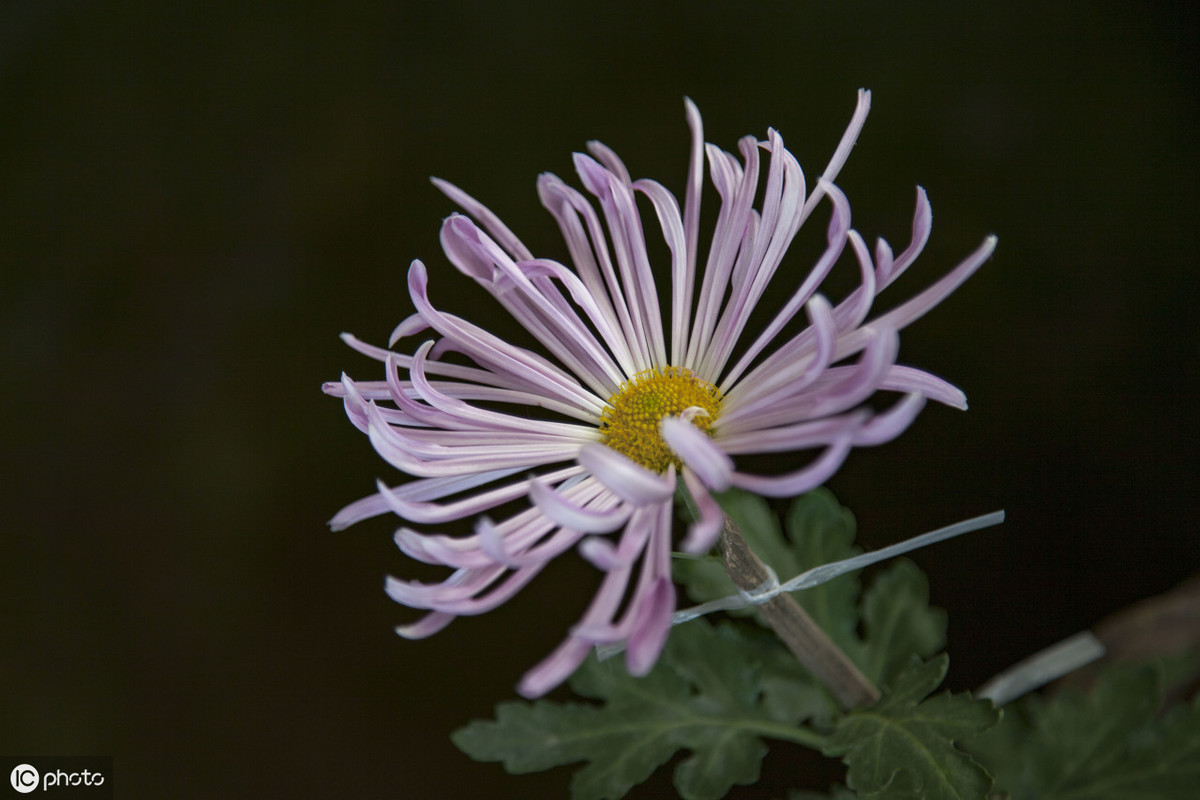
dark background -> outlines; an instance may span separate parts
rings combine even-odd
[[[512,695],[517,678],[556,643],[588,599],[595,573],[565,557],[507,607],[412,644],[391,631],[414,616],[383,595],[384,575],[417,575],[391,544],[392,519],[333,534],[323,524],[341,505],[396,477],[318,387],[344,370],[363,380],[382,373],[337,340],[343,329],[380,344],[410,310],[403,273],[414,256],[430,264],[434,301],[466,314],[484,307],[441,257],[436,230],[453,206],[427,182],[430,174],[454,181],[490,205],[539,255],[566,257],[533,183],[547,169],[572,180],[570,153],[596,137],[618,150],[635,176],[656,177],[681,194],[688,147],[682,96],[697,100],[711,141],[733,150],[738,136],[778,128],[812,180],[822,169],[850,116],[858,86],[874,90],[874,110],[841,179],[862,233],[907,244],[915,183],[928,188],[935,214],[934,234],[920,262],[883,300],[885,308],[931,283],[993,231],[1001,238],[995,259],[939,309],[906,331],[900,358],[948,377],[969,394],[969,413],[931,406],[899,442],[855,453],[830,485],[859,518],[861,540],[873,547],[1003,506],[1006,525],[916,555],[950,620],[951,686],[960,690],[1141,597],[1163,591],[1197,569],[1197,263],[1198,244],[1197,38],[1182,2],[740,3],[260,3],[148,4],[44,1],[0,6],[0,355],[4,516],[0,555],[0,753],[114,755],[119,797],[563,797],[569,773],[515,777],[459,754],[447,734]],[[782,745],[766,760],[769,790],[827,781]],[[792,262],[799,271],[826,223],[820,211]]]

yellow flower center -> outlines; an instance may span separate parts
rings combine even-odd
[[[609,401],[602,414],[601,430],[606,445],[641,465],[662,474],[672,462],[679,468],[683,466],[661,437],[660,424],[662,418],[680,416],[687,408],[700,408],[690,422],[707,433],[716,419],[723,396],[716,387],[682,367],[665,367],[642,371],[626,381]]]

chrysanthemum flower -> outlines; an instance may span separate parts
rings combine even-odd
[[[408,355],[377,348],[346,335],[349,345],[385,364],[385,380],[330,382],[324,391],[343,398],[348,415],[386,461],[414,479],[347,505],[330,523],[336,530],[388,511],[421,526],[475,517],[475,534],[459,538],[400,527],[394,540],[408,557],[454,570],[436,585],[388,578],[385,591],[399,603],[430,612],[397,632],[410,639],[430,636],[461,615],[479,614],[503,604],[560,554],[572,547],[604,573],[589,608],[556,650],[524,676],[518,690],[527,697],[540,696],[566,679],[595,645],[622,643],[630,673],[645,674],[662,651],[676,602],[670,567],[677,476],[686,486],[701,512],[679,543],[688,554],[709,551],[722,528],[723,515],[711,494],[734,486],[768,496],[795,496],[828,480],[853,447],[884,443],[904,431],[928,399],[965,409],[963,392],[929,373],[897,364],[898,331],[940,302],[991,256],[993,237],[920,295],[867,322],[874,298],[914,262],[930,235],[931,207],[918,187],[911,242],[897,257],[881,238],[872,251],[851,225],[850,205],[834,182],[866,118],[871,95],[862,90],[853,118],[826,170],[808,192],[804,175],[777,132],[739,140],[740,158],[703,142],[700,113],[689,100],[685,111],[693,139],[683,206],[655,180],[633,180],[615,152],[595,141],[573,160],[586,195],[549,173],[538,178],[538,195],[561,229],[571,265],[535,256],[490,210],[460,189],[437,179],[433,183],[464,211],[445,220],[440,239],[449,262],[484,288],[553,358],[524,349],[432,304],[425,264],[413,261],[407,285],[417,312],[397,327],[389,344],[419,334],[429,337]],[[824,200],[831,211],[823,252],[807,273],[781,264],[797,231]],[[816,291],[847,248],[861,278],[857,287],[834,306]],[[663,310],[646,243],[646,227],[663,236],[669,253],[670,307]],[[798,452],[794,471],[762,476],[737,469],[741,455]],[[700,246],[700,207],[705,159],[721,205],[704,253]],[[763,330],[747,331],[748,319],[769,290],[778,312]],[[523,498],[529,505],[511,517],[492,521],[488,511]],[[900,397],[880,413],[863,404],[881,389]],[[656,218],[643,217],[634,199],[641,193]],[[802,309],[809,324],[788,326]]]

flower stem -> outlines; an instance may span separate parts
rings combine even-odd
[[[843,708],[848,709],[872,704],[880,698],[880,692],[816,623],[790,594],[782,593],[758,606],[761,615],[802,665],[828,689]],[[719,541],[727,572],[739,589],[750,592],[759,588],[770,578],[767,569],[749,547],[736,523],[726,514],[724,528]]]

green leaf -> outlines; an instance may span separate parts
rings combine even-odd
[[[507,702],[497,705],[496,720],[476,720],[452,735],[454,743],[476,760],[502,761],[510,772],[527,772],[579,761],[589,762],[573,778],[570,791],[575,799],[618,799],[682,749],[692,752],[675,770],[675,787],[688,800],[715,800],[725,795],[734,784],[749,784],[758,780],[761,761],[768,750],[759,736],[784,736],[794,729],[775,721],[762,705],[760,669],[739,633],[730,628],[714,629],[701,619],[675,628],[657,665],[644,679],[631,678],[617,658],[603,663],[590,658],[571,679],[571,687],[579,694],[601,701],[599,705]],[[820,737],[809,733],[811,743],[820,743]]]
[[[822,488],[796,498],[788,514],[788,538],[784,537],[777,516],[763,498],[736,489],[725,492],[716,497],[725,512],[737,523],[751,550],[784,581],[813,567],[850,557],[861,552],[853,543],[855,528],[853,514],[838,504],[831,492]],[[840,646],[852,640],[857,618],[855,607],[859,584],[855,576],[849,575],[793,595]],[[735,594],[737,590],[718,556],[704,558],[675,558],[674,577],[694,602],[705,602]],[[754,609],[741,609],[730,613],[736,615],[750,615]]]
[[[759,664],[762,676],[761,683],[763,707],[772,718],[789,725],[796,725],[807,722],[822,730],[829,730],[840,710],[832,695],[810,672],[800,665],[793,654],[787,650],[773,633],[757,628],[743,627],[739,628],[747,655],[754,658]]]
[[[780,568],[773,562],[768,561],[783,581],[814,567],[852,557],[862,552],[854,543],[856,524],[852,513],[838,503],[832,492],[821,487],[794,500],[787,516],[787,527],[794,559]],[[794,593],[794,597],[832,639],[855,661],[859,661],[859,644],[856,632],[858,617],[856,606],[861,586],[856,572],[810,589]]]
[[[912,662],[913,657],[928,658],[939,652],[945,644],[947,622],[945,611],[929,606],[929,590],[927,578],[911,561],[902,558],[876,577],[863,596],[862,607],[863,627],[866,641],[859,664],[869,679],[880,684],[887,684]]]
[[[986,797],[993,781],[987,772],[967,754],[955,746],[955,742],[993,726],[1001,716],[989,701],[972,700],[969,696],[946,693],[924,700],[943,680],[949,661],[944,655],[904,671],[896,679],[891,693],[872,707],[853,711],[841,719],[825,746],[826,755],[841,756],[848,766],[847,785],[864,798],[924,798],[928,800],[981,800]]]
[[[752,550],[784,581],[810,568],[856,555],[861,551],[853,545],[855,526],[853,515],[838,504],[832,493],[822,488],[801,496],[792,504],[787,517],[788,538],[783,535],[777,516],[763,498],[734,489],[717,497],[724,511],[737,523]],[[808,721],[827,729],[839,709],[831,694],[786,650],[772,633],[767,641],[750,637],[755,655],[761,664],[764,705],[775,719],[792,725]],[[861,645],[857,637],[859,581],[852,574],[811,589],[794,593],[793,597],[855,662],[862,660]],[[738,592],[718,557],[703,559],[676,559],[673,575],[695,602],[704,602],[732,595]],[[739,617],[755,613],[753,607],[728,612]]]
[[[1090,697],[1068,689],[1047,703],[1034,696],[1011,706],[1001,726],[968,743],[968,747],[995,773],[998,787],[1016,800],[1191,800],[1200,786],[1200,703],[1175,708],[1162,717],[1155,717],[1161,701],[1161,674],[1156,665],[1119,666],[1103,673]]]
[[[776,517],[764,499],[734,488],[716,497],[723,509],[738,525],[752,550],[765,562],[775,567],[776,559],[787,558],[786,545]],[[699,558],[677,555],[673,562],[673,579],[682,585],[688,597],[699,604],[737,594],[738,590],[727,573],[719,556],[711,555]],[[734,616],[746,616],[754,613],[753,607],[729,611]]]
[[[927,659],[945,647],[946,613],[929,605],[928,581],[917,567],[907,560],[899,560],[878,574],[859,602],[860,583],[856,574],[844,575],[828,583],[791,594],[827,634],[876,684],[887,684],[916,657]],[[796,499],[787,513],[786,539],[770,506],[761,498],[734,489],[717,497],[726,513],[739,525],[751,549],[785,581],[811,568],[857,555],[862,551],[853,544],[856,526],[853,515],[838,503],[832,493],[822,487]],[[694,601],[705,602],[737,593],[718,558],[675,559],[675,577]],[[763,677],[775,695],[790,691],[777,684],[778,675]],[[743,615],[753,613],[751,608],[730,613]],[[859,637],[860,618],[865,638]]]

